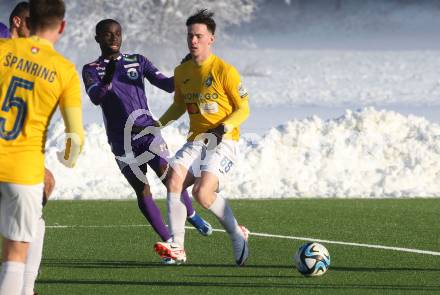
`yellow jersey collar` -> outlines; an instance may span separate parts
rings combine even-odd
[[[52,48],[54,47],[52,43],[48,40],[37,36],[31,36],[30,38],[32,41],[40,43],[42,45],[47,46]]]
[[[198,65],[194,62],[198,67],[204,67],[210,64],[211,64],[215,57],[215,55],[211,53],[209,57],[204,61],[203,60],[202,64]]]

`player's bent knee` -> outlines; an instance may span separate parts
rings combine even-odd
[[[167,179],[166,186],[168,191],[175,192],[182,191],[183,189],[183,182],[181,178],[177,175],[175,173],[171,173],[170,177]]]
[[[193,188],[192,194],[193,196],[203,208],[208,209],[212,204],[212,196],[213,192],[207,187],[206,186],[198,185],[195,184]]]

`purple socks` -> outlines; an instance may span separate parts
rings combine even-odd
[[[184,190],[181,195],[181,199],[185,206],[187,210],[187,217],[189,217],[193,215],[195,211],[192,205],[192,202],[187,191],[188,190]]]
[[[153,228],[156,231],[163,241],[167,241],[172,238],[168,229],[165,225],[160,211],[151,195],[147,196],[143,196],[142,198],[138,198],[138,205],[145,218],[146,218]],[[193,215],[195,211],[192,206],[192,202],[186,190],[182,193],[181,198],[187,210],[187,218]]]
[[[156,231],[163,241],[167,241],[171,239],[171,236],[168,229],[165,225],[159,208],[158,208],[151,195],[149,196],[145,196],[141,198],[138,198],[138,205],[141,211],[145,217],[149,222],[155,231]]]

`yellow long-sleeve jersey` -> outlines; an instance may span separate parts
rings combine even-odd
[[[42,182],[44,177],[44,154],[46,130],[53,114],[59,104],[66,126],[66,132],[75,133],[79,138],[81,145],[84,139],[81,114],[80,81],[74,65],[57,52],[49,41],[38,37],[7,39],[0,40],[0,182],[8,182],[22,184],[36,184]]]
[[[209,129],[216,127],[222,123],[227,127],[228,131],[223,137],[227,139],[238,140],[240,135],[239,125],[245,121],[249,114],[248,94],[241,82],[239,73],[232,65],[228,64],[213,54],[200,65],[198,65],[192,60],[186,62],[176,67],[174,74],[175,93],[173,104],[159,120],[165,126],[169,121],[178,119],[186,110],[189,114],[190,126],[188,140],[193,141],[200,134],[204,133]]]

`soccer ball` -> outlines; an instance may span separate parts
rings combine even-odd
[[[294,257],[295,265],[298,271],[305,276],[320,276],[324,274],[328,269],[330,265],[330,256],[328,250],[321,244],[314,242],[308,242],[300,247],[296,253]]]

